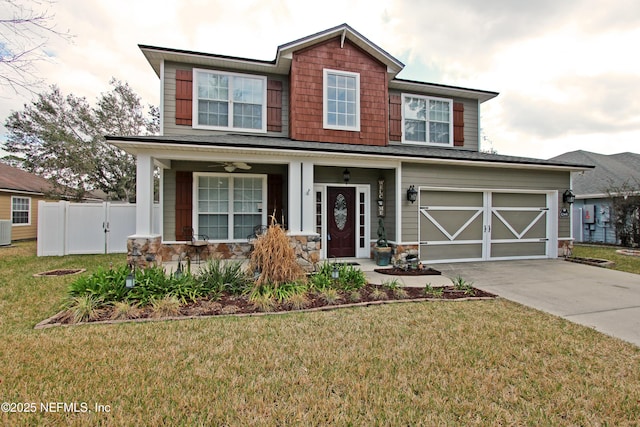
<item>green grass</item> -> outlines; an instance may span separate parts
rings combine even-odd
[[[617,248],[601,246],[596,246],[580,245],[576,244],[573,250],[573,254],[575,257],[607,259],[616,263],[612,268],[613,269],[638,274],[640,274],[640,257],[631,256],[619,254],[616,252]]]
[[[181,321],[90,325],[33,330],[34,324],[56,312],[73,277],[33,278],[31,274],[55,268],[84,267],[90,273],[98,267],[124,263],[124,255],[36,258],[33,242],[9,249],[0,249],[0,395],[2,402],[83,402],[110,406],[110,413],[0,413],[0,425],[451,425],[636,425],[640,415],[640,348],[561,319],[503,300],[406,304],[262,317],[223,317]]]

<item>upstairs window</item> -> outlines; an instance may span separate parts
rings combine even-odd
[[[452,137],[453,135],[453,100],[415,95],[402,94],[403,143],[418,143],[442,146],[453,146],[453,141]]]
[[[194,127],[201,128],[223,130],[244,130],[256,132],[266,132],[266,77],[195,69],[194,74],[195,79],[194,88],[194,112],[195,122]]]
[[[30,225],[31,198],[27,197],[22,197],[12,196],[11,201],[12,223],[14,225]]]
[[[356,131],[360,131],[360,75],[356,73],[326,69],[323,69],[323,128],[330,129]]]

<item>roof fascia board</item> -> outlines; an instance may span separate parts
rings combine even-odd
[[[401,90],[411,90],[428,93],[448,94],[452,96],[457,96],[466,98],[477,99],[482,103],[499,96],[498,92],[480,90],[432,83],[414,81],[395,78],[389,82],[389,89]]]

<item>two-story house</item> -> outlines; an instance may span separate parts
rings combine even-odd
[[[454,261],[557,257],[559,248],[571,239],[569,208],[562,195],[571,187],[571,172],[585,168],[571,163],[480,153],[480,106],[498,95],[494,92],[396,78],[405,65],[346,24],[279,46],[274,60],[266,61],[142,45],[140,48],[161,81],[161,136],[107,137],[109,142],[137,156],[137,204],[136,235],[129,238],[129,255],[139,263],[175,259],[189,249],[186,245],[192,233],[206,235],[209,243],[202,256],[243,257],[251,250],[249,239],[257,227],[267,225],[272,215],[286,227],[300,257],[310,261],[338,258],[369,258],[383,225],[388,240],[398,253],[415,251],[424,263]],[[153,235],[153,166],[160,166],[161,235]]]

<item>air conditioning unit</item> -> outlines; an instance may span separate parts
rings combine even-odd
[[[12,244],[11,243],[11,237],[12,225],[11,220],[0,220],[0,246],[4,246]]]

